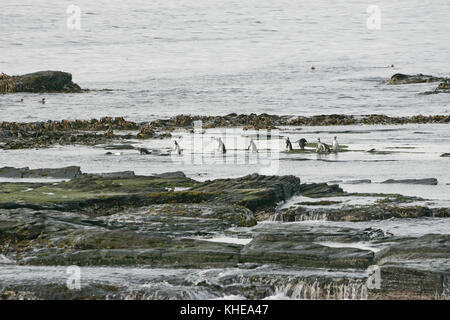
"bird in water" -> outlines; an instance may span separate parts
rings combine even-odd
[[[334,139],[332,145],[332,149],[334,152],[338,152],[339,150],[339,143],[337,141],[337,136],[334,136]]]
[[[45,98],[42,98],[41,103],[43,104],[47,103],[46,102]]]
[[[318,140],[316,150],[317,153],[327,153],[331,152],[329,145],[326,144],[321,142],[320,138],[318,138]]]
[[[304,149],[307,143],[307,140],[304,138],[300,138],[302,139],[298,140],[298,143],[301,150],[305,150]]]
[[[257,153],[258,151],[256,144],[255,145],[253,138],[252,140],[251,138],[250,143],[247,149],[248,150],[249,150],[253,152]]]
[[[22,98],[17,102],[19,102],[23,103],[24,102],[24,98]]]
[[[175,139],[174,141],[174,147],[173,151],[177,153],[179,155],[181,155],[182,150],[179,145],[177,141]]]
[[[285,147],[287,152],[289,152],[293,151],[292,142],[291,144],[290,140],[288,136],[285,141]]]

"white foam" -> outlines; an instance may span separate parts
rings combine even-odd
[[[5,255],[1,254],[0,255],[0,264],[14,264],[14,261],[6,257]]]
[[[354,248],[376,252],[377,252],[381,250],[381,248],[376,248],[369,245],[365,242],[342,243],[339,242],[316,242],[316,244],[334,248]]]
[[[200,239],[203,240],[211,242],[226,243],[236,244],[245,245],[252,241],[252,239],[248,238],[240,238],[228,237],[224,236],[222,237],[218,237],[207,239]]]

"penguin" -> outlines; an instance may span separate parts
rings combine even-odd
[[[293,148],[289,138],[288,136],[285,141],[286,145],[285,144],[286,150],[286,151],[290,152],[293,151]]]
[[[45,98],[42,98],[41,103],[43,104],[47,103],[46,102]]]
[[[225,145],[220,137],[218,139],[219,144],[218,151],[224,154],[226,153],[226,149]]]
[[[307,141],[305,138],[300,138],[302,139],[298,140],[298,143],[301,150],[305,150],[304,149],[306,145]]]
[[[334,136],[334,139],[332,145],[332,149],[334,152],[338,152],[339,150],[339,145],[337,141],[337,136]]]
[[[174,147],[173,151],[177,153],[179,155],[181,155],[181,152],[182,150],[179,145],[177,141],[175,139],[174,142]]]
[[[323,143],[322,144],[319,137],[318,140],[318,141],[316,149],[316,153],[329,153],[331,151],[329,146],[327,144]]]
[[[253,152],[257,153],[258,151],[257,147],[252,138],[250,141],[250,143],[247,149],[248,150],[249,150]]]

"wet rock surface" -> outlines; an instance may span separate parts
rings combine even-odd
[[[71,166],[70,167],[60,168],[50,168],[36,169],[22,168],[6,167],[0,168],[0,177],[9,178],[40,178],[44,177],[59,178],[70,179],[80,177],[82,173],[79,166]]]
[[[182,129],[192,131],[195,121],[201,120],[203,128],[242,127],[246,129],[271,129],[281,126],[323,126],[346,125],[399,125],[411,123],[423,124],[430,123],[450,123],[450,115],[418,115],[410,117],[393,117],[377,114],[356,116],[350,115],[320,115],[308,117],[300,116],[284,116],[264,114],[231,114],[224,116],[202,116],[180,115],[164,120],[156,120],[151,122],[138,123],[126,120],[122,117],[104,117],[99,119],[83,120],[68,120],[24,123],[10,122],[0,122],[0,149],[47,148],[56,145],[70,145],[79,144],[92,146],[106,143],[106,148],[110,150],[117,150],[132,149],[127,139],[167,139],[172,137],[172,131]],[[117,142],[122,142],[120,146]]]
[[[263,176],[255,174],[233,179],[219,179],[201,182],[187,178],[181,171],[152,176],[84,174],[69,181],[57,183],[0,183],[0,299],[72,299],[122,299],[126,297],[138,299],[195,299],[201,297],[219,297],[233,294],[255,299],[281,294],[289,298],[324,299],[372,299],[406,297],[430,299],[447,297],[450,254],[448,235],[430,234],[418,237],[396,236],[377,228],[359,228],[285,223],[302,220],[308,215],[330,220],[358,221],[429,216],[449,217],[449,210],[444,208],[402,207],[396,204],[415,199],[394,199],[390,202],[375,205],[335,208],[339,201],[330,202],[330,208],[309,208],[302,206],[278,210],[279,205],[294,196],[314,198],[350,196],[337,185],[319,184],[301,184],[298,178],[291,176]],[[80,290],[69,290],[65,284],[65,266],[76,265],[83,268],[83,277],[90,279]],[[381,287],[375,290],[367,286],[367,267],[378,265],[382,279]],[[278,217],[277,222],[257,222],[263,212]],[[216,237],[225,235],[235,240],[229,243]],[[51,277],[38,276],[54,267]],[[19,269],[22,276],[13,278]],[[184,191],[171,191],[180,186]]]
[[[71,121],[67,120],[27,123],[5,122],[0,122],[0,149],[7,149],[47,148],[57,144],[62,145],[70,145],[79,144],[91,146],[102,144],[108,144],[104,147],[109,150],[117,150],[130,149],[131,145],[125,142],[129,139],[136,139],[138,135],[130,132],[139,130],[142,125],[137,123],[125,120],[123,117],[104,117],[100,119],[82,120],[75,120]],[[166,138],[170,136],[165,133],[156,132],[151,138]],[[113,142],[121,142],[126,141],[121,144],[110,144]]]
[[[446,80],[446,78],[420,74],[412,75],[397,73],[392,76],[390,80],[387,81],[387,84],[392,84],[396,85],[401,84],[407,84],[422,83],[437,82]]]
[[[30,92],[36,93],[41,92],[77,93],[83,91],[77,83],[72,82],[72,76],[70,73],[58,71],[41,71],[23,75],[13,76],[9,76],[5,74],[0,74],[0,93]]]
[[[354,222],[358,221],[383,220],[394,218],[409,218],[432,217],[450,217],[450,208],[431,208],[423,206],[407,206],[385,205],[377,203],[373,205],[349,206],[344,206],[337,208],[309,208],[304,206],[282,209],[273,217],[277,221],[289,222],[315,220],[344,221],[350,221]]]
[[[438,180],[435,178],[426,178],[422,179],[392,179],[386,180],[380,183],[389,184],[411,184],[430,185],[436,185],[438,184]]]

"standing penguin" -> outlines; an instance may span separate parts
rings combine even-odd
[[[46,102],[45,98],[42,98],[41,103],[43,104],[47,103]]]
[[[257,153],[258,151],[257,147],[252,138],[250,141],[250,143],[247,149],[248,150],[249,150],[253,152]]]
[[[335,136],[332,144],[332,149],[334,152],[338,152],[339,150],[339,145],[337,141],[337,136]]]
[[[307,143],[307,140],[304,138],[300,138],[302,139],[298,140],[298,143],[301,150],[305,150],[304,149]]]
[[[174,141],[174,147],[173,151],[175,152],[179,155],[181,155],[181,151],[182,151],[177,141],[175,139]]]
[[[327,144],[323,143],[322,144],[320,138],[318,138],[318,144],[317,142],[316,152],[319,153],[329,153],[331,151],[329,146]]]
[[[220,137],[218,139],[219,144],[218,149],[218,151],[224,154],[226,153],[226,149],[225,145]]]
[[[285,141],[286,145],[285,144],[286,150],[287,151],[289,152],[293,151],[292,142],[291,144],[290,140],[288,136]]]

